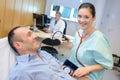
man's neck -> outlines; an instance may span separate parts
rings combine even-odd
[[[20,55],[31,54],[35,55],[36,57],[42,59],[40,55],[39,56],[38,51],[19,51],[19,53]]]

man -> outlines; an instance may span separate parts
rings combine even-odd
[[[65,28],[65,23],[61,18],[61,13],[57,11],[55,15],[55,16],[56,17],[51,20],[49,28],[44,28],[42,29],[49,33],[55,33],[57,31],[61,31],[63,34],[63,32]]]
[[[31,30],[30,31],[28,27],[24,27],[18,26],[14,28],[9,32],[8,37],[8,41],[11,47],[17,52],[19,56],[16,57],[17,60],[15,65],[12,69],[10,73],[9,80],[76,80],[69,75],[64,72],[61,68],[61,66],[62,64],[56,59],[48,53],[44,51],[40,50],[39,51],[40,40],[39,42],[39,37],[37,37]]]

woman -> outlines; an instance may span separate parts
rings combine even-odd
[[[105,36],[99,31],[97,30],[96,29],[92,24],[94,22],[95,18],[95,7],[90,3],[84,3],[80,5],[78,9],[78,22],[80,25],[80,29],[76,34],[72,42],[72,47],[70,56],[69,60],[79,67],[77,70],[76,69],[72,75],[72,76],[78,78],[80,80],[102,80],[104,73],[105,69],[112,69],[113,63],[112,56],[112,52],[111,54],[109,43]],[[63,41],[64,44],[70,43],[70,39],[69,41]]]

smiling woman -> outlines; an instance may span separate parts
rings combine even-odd
[[[75,70],[72,76],[80,79],[81,80],[102,80],[103,78],[104,70],[107,69],[112,69],[113,64],[112,55],[110,48],[109,42],[108,41],[104,34],[103,34],[99,31],[93,26],[93,23],[96,18],[96,13],[94,5],[90,3],[84,3],[80,5],[78,9],[78,22],[80,26],[80,29],[76,33],[74,38],[72,42],[69,41],[71,40],[64,41],[64,43],[70,43],[72,44],[71,48],[72,47],[70,56],[69,60],[77,66],[80,67],[76,70]]]

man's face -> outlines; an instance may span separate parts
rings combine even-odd
[[[37,51],[37,50],[39,47],[40,43],[39,39],[30,29],[25,27],[22,27],[16,30],[15,31],[15,36],[20,40],[19,43],[20,47],[18,48],[26,52],[30,52]]]
[[[55,14],[55,19],[58,20],[60,19],[60,14]]]

